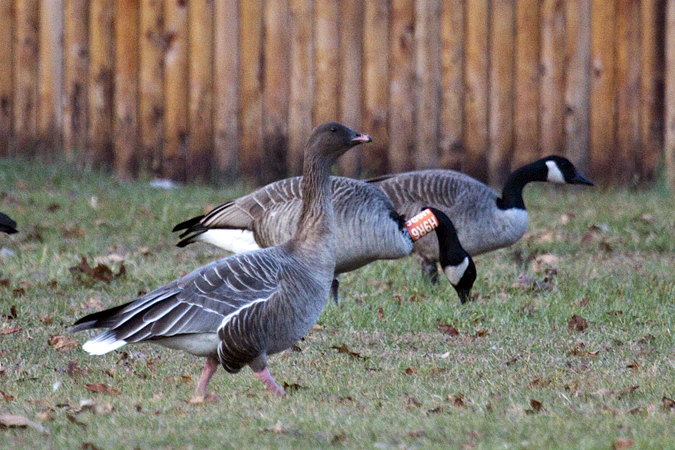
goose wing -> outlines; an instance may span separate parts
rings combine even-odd
[[[94,328],[106,328],[110,329],[84,345],[91,343],[85,350],[98,354],[109,351],[131,342],[160,339],[179,335],[209,333],[216,333],[218,328],[226,317],[234,317],[252,305],[266,301],[278,290],[277,275],[283,263],[283,255],[276,247],[222,259],[201,268],[130,303],[84,317],[75,323],[73,331]]]

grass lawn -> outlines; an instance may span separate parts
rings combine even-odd
[[[61,166],[0,160],[0,210],[18,221],[19,235],[0,235],[0,405],[0,416],[21,416],[31,421],[28,427],[0,427],[0,448],[102,449],[293,448],[500,448],[639,449],[675,448],[675,378],[675,203],[670,192],[662,188],[638,192],[529,185],[525,193],[531,221],[526,235],[516,246],[477,257],[478,278],[472,303],[462,306],[447,279],[435,288],[426,283],[414,258],[374,264],[342,277],[340,305],[329,303],[314,330],[294,350],[270,357],[270,371],[291,393],[283,400],[266,393],[248,368],[236,376],[219,369],[209,387],[222,398],[218,403],[189,404],[204,361],[177,351],[144,344],[126,347],[104,356],[90,356],[68,340],[83,342],[94,333],[69,334],[68,327],[82,315],[129,301],[224,254],[202,243],[178,250],[172,226],[244,192],[241,188],[186,187],[168,191],[151,188],[147,183],[126,183],[98,173]],[[92,268],[100,263],[112,269],[109,284],[72,269],[85,257]]]

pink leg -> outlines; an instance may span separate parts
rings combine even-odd
[[[194,395],[200,395],[205,396],[207,387],[209,382],[213,375],[216,371],[218,367],[218,363],[215,359],[207,358],[197,387]]]
[[[271,374],[267,368],[259,372],[254,372],[255,376],[262,382],[263,382],[268,390],[279,395],[283,396],[287,395],[283,388],[280,387],[275,381]]]

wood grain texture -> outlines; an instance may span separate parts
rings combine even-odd
[[[592,179],[601,185],[608,185],[611,180],[611,170],[614,160],[617,156],[615,150],[615,101],[614,88],[615,68],[614,47],[616,18],[615,13],[615,0],[592,0],[591,7],[591,103],[590,126],[591,139],[590,154],[590,175]]]
[[[567,64],[565,75],[566,80],[565,91],[565,156],[573,162],[576,167],[584,173],[588,173],[589,163],[589,156],[588,151],[590,140],[589,122],[590,102],[590,35],[591,31],[590,0],[566,0]]]
[[[512,170],[534,161],[540,157],[539,138],[540,121],[539,112],[539,86],[540,82],[539,57],[540,41],[539,0],[518,0],[516,4],[516,49],[515,72],[514,136],[514,155],[511,166]]]
[[[315,76],[313,114],[313,124],[319,124],[339,117],[340,79],[341,72],[339,26],[340,9],[338,0],[314,0],[314,38]]]
[[[141,0],[140,5],[140,25],[139,48],[140,67],[139,76],[139,120],[141,149],[139,153],[139,170],[157,176],[161,176],[164,133],[164,61],[168,40],[164,32],[164,0]]]
[[[75,161],[76,152],[84,152],[87,147],[88,111],[88,73],[89,51],[88,31],[89,11],[89,2],[85,0],[64,0],[64,19],[65,26],[64,31],[64,79],[63,140],[65,153],[68,160]]]
[[[306,141],[312,131],[312,114],[314,82],[313,17],[313,0],[290,0],[290,7],[291,52],[290,63],[289,144],[287,156],[287,164],[288,174],[293,176],[302,174],[303,154]]]
[[[385,173],[388,169],[387,150],[389,144],[388,121],[389,103],[388,105],[389,89],[389,0],[373,0],[365,2],[364,24],[363,78],[364,82],[363,93],[364,104],[363,115],[363,130],[373,138],[373,142],[366,147],[356,149],[362,152],[363,158],[361,176],[367,176]],[[352,176],[359,176],[358,172]]]
[[[89,124],[88,129],[90,148],[89,154],[93,165],[98,166],[103,165],[112,166],[114,158],[113,149],[113,137],[115,77],[115,28],[114,24],[115,10],[115,0],[91,0],[90,5],[90,56],[88,100],[89,104]]]
[[[13,138],[13,119],[14,87],[13,64],[0,64],[0,157],[4,157],[9,155]],[[0,61],[13,61],[15,11],[13,7],[14,0],[0,0]]]
[[[34,153],[37,142],[37,114],[38,98],[37,91],[38,69],[38,48],[39,0],[23,0],[15,3],[16,13],[16,25],[14,62],[15,72],[14,99],[14,126],[17,137],[16,144],[16,149],[19,153],[30,155]]]
[[[263,142],[262,151],[264,156],[262,162],[263,182],[268,183],[285,177],[287,172],[286,165],[289,138],[288,133],[288,117],[290,82],[289,75],[290,46],[288,0],[266,0],[264,8],[264,53],[263,120]]]
[[[189,132],[188,155],[186,165],[188,179],[192,180],[205,181],[209,179],[213,152],[213,70],[214,65],[213,46],[213,31],[214,5],[212,0],[192,0],[189,5]]]
[[[665,138],[664,153],[666,176],[667,183],[671,188],[675,188],[675,83],[671,82],[667,82],[665,86]],[[675,79],[675,0],[667,0],[666,9],[665,40],[665,57],[666,61],[665,74],[665,80],[671,80]]]
[[[52,152],[61,147],[62,112],[61,103],[61,98],[63,82],[63,0],[41,0],[39,7],[39,25],[38,30],[39,34],[38,67],[38,124],[39,152]]]
[[[262,174],[260,173],[262,144],[262,57],[262,32],[263,4],[261,0],[239,2],[239,22],[240,64],[239,68],[240,92],[239,111],[240,125],[239,134],[240,147],[239,160],[240,174],[251,180],[260,181]]]
[[[139,36],[139,3],[135,0],[115,0],[115,80],[114,103],[115,118],[114,127],[114,156],[113,169],[116,175],[123,179],[132,179],[137,173],[137,151],[139,147],[138,104],[138,84],[139,62],[138,42]]]
[[[540,61],[541,65],[540,106],[541,123],[540,144],[543,154],[564,154],[564,96],[565,90],[564,86],[565,40],[566,35],[565,22],[565,8],[562,0],[544,0],[541,6],[541,50]]]
[[[515,0],[493,0],[491,10],[490,43],[490,92],[489,125],[490,149],[488,160],[488,181],[490,185],[498,189],[504,185],[510,173],[510,164],[514,149],[513,116],[513,106],[514,84],[513,84],[515,45],[514,23],[515,19]]]
[[[439,159],[439,124],[441,73],[440,60],[440,25],[441,5],[439,0],[416,3],[416,20],[415,37],[416,115],[415,134],[416,142],[414,158],[415,168],[421,169],[438,167]]]
[[[164,130],[165,140],[162,161],[164,175],[174,180],[183,181],[187,180],[187,161],[189,130],[189,118],[187,105],[189,96],[188,84],[189,80],[188,41],[188,7],[186,2],[177,0],[164,0],[165,33],[168,44],[165,54],[164,69]]]
[[[389,100],[390,110],[388,127],[390,136],[388,152],[389,171],[395,173],[413,169],[414,139],[414,120],[415,104],[411,100],[414,95],[414,67],[413,63],[414,47],[414,0],[392,0],[391,5],[390,34],[390,43],[389,47],[390,55]]]
[[[640,24],[640,0],[618,0],[615,56],[616,64],[617,133],[616,134],[618,157],[613,164],[613,182],[626,187],[639,179],[633,179],[639,164],[640,152],[640,72],[641,66],[640,41],[641,35]]]
[[[439,164],[443,168],[459,170],[462,166],[465,156],[463,136],[464,116],[464,0],[447,0],[442,2],[441,21],[441,54],[440,58],[441,70],[441,106],[439,132],[439,145],[441,154]]]
[[[236,172],[238,166],[239,150],[238,116],[239,98],[239,27],[238,0],[215,0],[215,11],[214,24],[215,28],[214,43],[215,62],[214,87],[214,168],[219,178],[233,176]]]
[[[488,154],[489,138],[488,131],[489,79],[489,58],[488,37],[489,9],[487,0],[478,0],[465,3],[466,30],[465,35],[465,121],[464,138],[467,156],[466,163],[463,168],[465,172],[483,182],[487,182],[488,176]]]

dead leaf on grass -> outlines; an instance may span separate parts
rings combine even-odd
[[[543,411],[545,411],[541,402],[535,399],[530,399],[530,408],[532,408],[525,411],[528,414],[532,414],[539,413]]]
[[[439,331],[440,331],[444,334],[455,337],[455,336],[459,336],[459,332],[454,326],[447,324],[443,324],[438,326]]]
[[[0,414],[0,427],[11,428],[23,428],[30,427],[35,429],[40,432],[45,433],[49,431],[39,424],[30,420],[23,416],[18,415],[6,414]]]
[[[638,385],[634,385],[617,392],[617,396],[620,397],[625,395],[630,394],[637,390],[640,386]]]
[[[409,431],[408,434],[409,437],[415,439],[426,437],[426,432],[424,428],[423,427],[416,430]]]
[[[461,408],[465,407],[464,394],[460,393],[454,396],[449,395],[449,396],[452,400],[453,406],[460,408]]]
[[[9,403],[15,400],[15,397],[1,390],[0,391],[0,395],[2,395],[3,401],[7,403]]]
[[[377,311],[378,315],[378,317],[380,320],[384,319],[385,315],[384,316],[384,311],[382,307],[378,307]]]
[[[420,408],[423,404],[417,400],[412,394],[406,394],[407,396],[406,405],[406,409],[411,408]]]
[[[332,346],[331,348],[338,350],[339,355],[340,354],[346,354],[350,356],[351,357],[359,359],[368,359],[368,357],[363,357],[360,353],[352,351],[346,346],[347,345],[343,343],[339,346]]]
[[[582,317],[575,314],[571,318],[568,323],[568,330],[571,332],[584,332],[588,327],[588,322]]]
[[[403,373],[406,375],[410,376],[415,375],[418,373],[418,370],[414,368],[410,367],[409,367],[405,369]]]
[[[59,335],[51,336],[48,340],[48,344],[56,350],[68,350],[76,348],[80,346],[79,342],[67,336]]]
[[[617,438],[614,442],[612,448],[615,450],[626,450],[633,446],[633,441],[631,440],[632,439],[620,437],[622,438]]]
[[[81,427],[82,428],[86,428],[87,425],[84,423],[78,420],[75,415],[71,414],[70,412],[66,412],[66,417],[68,420],[70,422]]]
[[[92,443],[88,442],[86,442],[82,444],[82,450],[101,450],[101,449]]]
[[[0,331],[0,335],[6,335],[15,333],[21,331],[21,328],[19,327],[10,327],[8,328],[3,329]]]
[[[289,391],[297,391],[301,389],[310,389],[307,387],[303,386],[296,383],[292,383],[290,384],[284,381],[283,386],[284,390]]]
[[[512,287],[517,289],[526,290],[531,289],[535,285],[536,281],[534,278],[527,274],[521,273],[512,284]]]
[[[675,400],[669,398],[664,396],[663,398],[662,396],[662,410],[670,412],[675,411]]]
[[[91,383],[89,384],[85,384],[84,387],[92,392],[106,394],[117,395],[121,392],[111,387],[101,383]]]
[[[126,269],[123,263],[121,265],[117,274],[114,274],[110,267],[104,264],[98,264],[96,267],[92,268],[85,257],[82,257],[81,262],[76,266],[70,267],[69,271],[74,274],[83,274],[89,277],[108,284],[112,281],[126,275]]]

